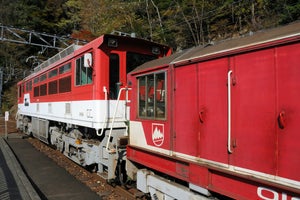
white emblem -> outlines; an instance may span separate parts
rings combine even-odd
[[[152,140],[155,146],[161,146],[163,144],[164,140],[164,124],[158,124],[154,123],[153,125],[152,123]]]

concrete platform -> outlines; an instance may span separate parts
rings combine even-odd
[[[9,200],[22,199],[26,200],[35,199],[63,200],[67,199],[78,200],[83,200],[87,199],[91,200],[96,199],[101,199],[99,195],[98,195],[89,188],[67,172],[67,171],[59,166],[49,158],[42,153],[36,150],[28,141],[24,139],[22,134],[9,134],[6,140],[0,136],[0,142],[1,150],[0,155],[0,199],[5,199]],[[5,179],[1,177],[2,175]]]
[[[0,137],[0,199],[7,200],[23,200],[21,199],[28,200],[37,200],[41,199],[40,197],[28,179],[10,148],[7,144],[3,137]]]

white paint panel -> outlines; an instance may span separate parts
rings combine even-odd
[[[141,147],[152,151],[154,152],[163,153],[170,156],[173,155],[173,152],[169,150],[164,149],[149,145],[148,145],[145,137],[145,133],[141,122],[135,121],[130,121],[130,132],[129,136],[130,140],[129,141],[130,145]]]
[[[57,121],[84,126],[97,129],[105,128],[109,128],[111,125],[112,119],[116,108],[117,102],[116,100],[104,101],[106,100],[91,100],[87,101],[72,101],[54,102],[32,103],[22,104],[18,104],[19,114],[31,116]],[[125,105],[125,101],[120,101],[118,107],[115,120],[114,127],[125,127],[125,115],[126,111]]]

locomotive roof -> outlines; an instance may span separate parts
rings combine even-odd
[[[22,80],[22,81],[26,81],[26,80],[39,75],[52,68],[72,58],[72,56],[77,55],[86,51],[86,49],[91,48],[91,46],[95,45],[99,48],[104,42],[107,38],[115,38],[119,40],[120,39],[124,41],[126,40],[128,44],[133,44],[131,43],[147,46],[159,46],[163,50],[165,54],[170,54],[170,47],[144,39],[119,35],[107,34],[105,34],[101,36],[88,43],[83,46],[76,45],[72,45],[63,50],[36,67],[35,67],[33,72]]]
[[[237,53],[241,53],[247,51],[253,50],[257,48],[261,48],[266,47],[273,45],[277,45],[285,42],[290,41],[289,38],[295,38],[295,36],[298,41],[300,38],[300,22],[296,22],[288,25],[276,28],[260,31],[247,36],[226,40],[221,41],[211,45],[203,46],[199,46],[184,50],[180,52],[177,52],[170,56],[147,62],[137,68],[131,72],[133,74],[145,71],[148,69],[154,70],[157,68],[163,67],[172,64],[176,66],[181,65],[186,63],[195,62],[201,60],[205,60]],[[155,68],[152,66],[156,66]]]

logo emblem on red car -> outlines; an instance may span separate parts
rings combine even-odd
[[[159,124],[153,123],[152,126],[152,140],[155,146],[161,146],[163,144],[164,140],[164,124]]]

